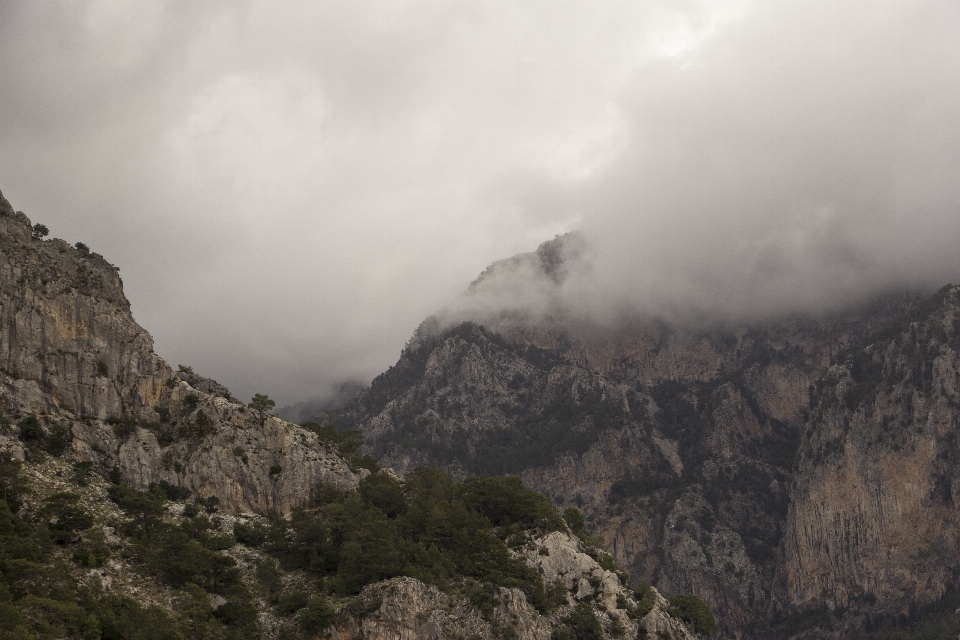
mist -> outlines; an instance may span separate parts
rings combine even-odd
[[[71,243],[81,240],[119,267],[136,319],[154,335],[158,354],[226,384],[240,399],[266,392],[284,405],[334,393],[342,380],[368,380],[394,362],[421,319],[452,304],[488,265],[575,229],[584,241],[562,280],[502,276],[464,307],[480,315],[519,305],[532,314],[563,314],[605,322],[631,313],[710,317],[738,323],[790,313],[823,313],[895,288],[930,288],[960,279],[960,46],[960,5],[922,0],[727,2],[718,1],[426,2],[7,2],[0,5],[0,188],[15,207]]]

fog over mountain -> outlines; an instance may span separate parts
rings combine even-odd
[[[420,320],[454,300],[487,265],[574,229],[582,233],[581,257],[560,284],[515,285],[513,295],[536,311],[560,308],[575,317],[606,322],[634,312],[740,320],[826,310],[897,287],[931,287],[960,279],[960,45],[960,4],[925,0],[701,2],[635,0],[551,2],[325,0],[321,2],[5,2],[0,5],[0,188],[13,205],[70,242],[82,241],[120,267],[137,320],[155,335],[159,355],[221,381],[242,399],[263,391],[283,404],[301,401],[354,378],[370,378],[391,364]],[[498,295],[486,295],[473,310],[496,311]]]

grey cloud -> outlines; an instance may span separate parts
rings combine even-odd
[[[136,318],[156,336],[159,354],[225,383],[240,398],[264,391],[286,404],[311,397],[346,379],[369,378],[390,365],[420,320],[440,308],[485,315],[525,306],[529,313],[608,322],[624,313],[689,313],[734,320],[787,312],[822,311],[889,287],[932,286],[958,278],[960,73],[955,37],[960,21],[955,2],[828,2],[588,1],[325,2],[0,3],[0,186],[14,205],[70,242],[82,240],[120,266]],[[586,243],[561,285],[517,270],[498,288],[490,281],[463,301],[456,298],[488,264],[579,228]]]

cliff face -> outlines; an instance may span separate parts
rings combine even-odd
[[[614,556],[638,580],[653,581],[667,593],[697,592],[718,612],[724,633],[737,634],[763,623],[771,606],[778,552],[786,523],[795,454],[805,423],[810,388],[828,369],[836,356],[917,303],[918,298],[898,296],[825,319],[795,319],[755,326],[696,329],[640,320],[611,331],[566,330],[553,321],[515,315],[487,316],[497,332],[469,323],[449,326],[435,319],[424,322],[395,366],[377,378],[350,408],[334,417],[344,426],[362,425],[368,436],[367,449],[401,472],[420,464],[438,464],[454,474],[518,473],[526,484],[550,496],[560,506],[579,506]],[[518,258],[525,278],[534,273],[546,282],[566,272],[547,258],[565,253],[543,249]],[[470,290],[485,288],[513,263],[508,261],[493,266]]]
[[[14,213],[8,202],[0,197],[0,361],[0,369],[8,408],[15,412],[69,413],[79,419],[127,415],[139,417],[160,399],[164,382],[172,373],[167,365],[152,352],[152,338],[133,321],[117,270],[96,253],[83,252],[58,239],[44,241],[31,239],[31,222],[21,213]]]
[[[906,613],[934,602],[956,587],[960,569],[960,468],[960,442],[957,437],[960,420],[960,287],[947,287],[900,323],[890,325],[848,353],[817,384],[797,458],[797,470],[777,573],[776,606],[787,611],[852,608],[865,613],[887,612]]]
[[[221,397],[223,390],[199,378],[196,384],[216,394],[203,393],[175,375],[169,365],[153,352],[152,337],[134,321],[116,268],[85,248],[76,248],[59,239],[45,240],[34,236],[29,218],[17,211],[0,195],[0,407],[9,423],[34,415],[45,433],[64,432],[72,458],[94,463],[104,474],[116,468],[126,480],[139,487],[162,481],[189,489],[200,497],[216,497],[225,509],[261,512],[275,510],[284,513],[307,503],[312,489],[321,480],[345,490],[355,486],[359,479],[338,453],[320,442],[314,434],[272,417],[263,422],[239,403]],[[8,434],[3,441],[22,458],[24,448]]]

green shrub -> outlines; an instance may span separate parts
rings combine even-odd
[[[311,504],[314,506],[322,506],[328,504],[342,501],[344,498],[344,493],[331,483],[321,480],[315,486],[311,494]]]
[[[634,613],[637,618],[641,618],[647,615],[652,609],[655,603],[655,594],[653,588],[647,583],[640,583],[634,590],[634,596],[638,603]]]
[[[98,640],[101,635],[98,620],[74,602],[61,601],[50,598],[28,595],[17,601],[17,606],[25,619],[29,621],[33,631],[42,638],[56,638],[65,637]]]
[[[67,492],[58,492],[45,500],[45,505],[40,511],[41,518],[48,523],[48,528],[55,543],[62,545],[72,542],[76,539],[79,532],[92,526],[93,520],[83,509],[78,506],[78,495]]]
[[[289,615],[297,612],[306,607],[310,598],[310,594],[305,591],[296,590],[279,597],[275,606],[278,612],[284,615]]]
[[[587,535],[585,518],[580,510],[575,507],[568,507],[563,513],[563,518],[573,534],[581,538]]]
[[[22,503],[21,496],[26,489],[26,484],[20,473],[22,462],[16,459],[7,451],[0,451],[0,501],[0,515],[7,506],[10,510],[15,511],[19,509]]]
[[[84,567],[101,567],[111,555],[111,551],[109,547],[105,542],[104,537],[102,533],[84,534],[85,540],[79,543],[73,553],[72,560],[78,565]]]
[[[163,480],[158,483],[151,483],[149,487],[152,493],[156,487],[163,495],[167,500],[174,501],[182,501],[188,499],[192,493],[187,487],[181,487],[169,484],[167,481]]]
[[[69,445],[70,433],[69,427],[62,425],[56,425],[51,428],[44,444],[44,449],[52,455],[60,457]]]
[[[568,590],[562,579],[558,578],[555,581],[546,587],[547,609],[552,610],[567,604],[569,599]]]
[[[707,636],[711,636],[719,629],[714,616],[708,605],[700,598],[693,594],[672,595],[668,600],[670,604],[667,613],[672,616],[690,623],[697,633]]]
[[[581,602],[574,609],[563,621],[574,632],[576,640],[603,640],[603,631],[602,626],[599,620],[596,616],[591,605],[586,602]]]
[[[20,420],[17,424],[20,432],[19,438],[22,442],[38,445],[42,443],[44,438],[44,433],[39,421],[34,413]]]
[[[333,622],[334,616],[334,611],[327,603],[323,597],[317,595],[310,598],[297,616],[300,627],[306,634],[315,635],[327,627]]]
[[[384,513],[388,518],[395,518],[405,511],[406,507],[402,488],[399,482],[385,473],[374,473],[362,479],[358,486],[357,491],[364,500],[368,501]]]
[[[339,440],[339,435],[334,425],[328,423],[323,425],[314,421],[308,421],[299,425],[303,428],[316,433],[319,439],[324,442],[335,446]]]
[[[86,461],[73,462],[72,468],[71,481],[78,486],[88,486],[91,480],[93,472],[93,466],[92,462]]]
[[[495,526],[505,526],[518,523],[526,528],[538,528],[548,531],[561,529],[563,524],[554,507],[544,495],[524,487],[519,477],[513,476],[503,477],[485,476],[465,479],[461,484],[460,497],[470,507],[477,511]]]
[[[563,624],[554,629],[551,635],[551,640],[578,640],[577,633],[569,625]]]
[[[261,546],[266,542],[269,531],[266,526],[253,522],[246,524],[237,522],[233,528],[233,534],[238,542],[247,546],[256,548]]]

